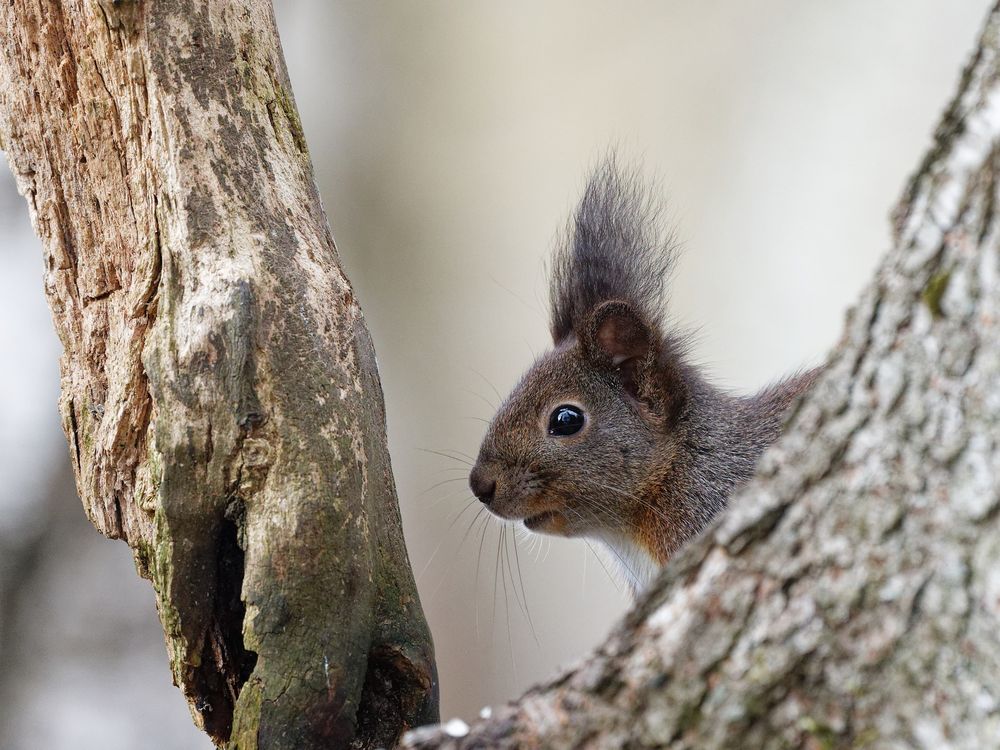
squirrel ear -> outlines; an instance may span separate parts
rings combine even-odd
[[[600,359],[609,359],[613,365],[617,366],[628,360],[643,357],[648,353],[651,337],[649,329],[641,320],[630,305],[622,301],[611,301],[600,304],[593,312],[588,323],[585,341],[589,349],[588,353]]]
[[[586,356],[594,363],[614,366],[620,374],[626,390],[635,398],[645,400],[649,395],[650,378],[655,377],[655,366],[658,352],[656,335],[627,302],[615,300],[600,304],[590,315],[582,341]]]

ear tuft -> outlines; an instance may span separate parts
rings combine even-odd
[[[661,327],[667,279],[677,257],[677,248],[654,183],[648,184],[637,167],[625,165],[612,150],[591,174],[579,204],[556,250],[551,269],[550,303],[552,340],[557,346],[577,333],[599,305],[605,302],[619,300],[627,302],[654,331]]]

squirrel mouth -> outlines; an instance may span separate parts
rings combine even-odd
[[[559,516],[558,512],[553,510],[544,512],[524,519],[523,522],[526,528],[533,531],[537,531],[557,520]]]

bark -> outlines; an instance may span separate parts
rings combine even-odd
[[[601,648],[585,662],[470,728],[457,724],[411,732],[403,743],[410,748],[654,747],[659,748],[988,748],[1000,741],[1000,315],[1000,11],[996,7],[930,149],[895,213],[893,247],[847,321],[845,332],[816,388],[796,406],[783,439],[764,457],[754,480],[739,493],[718,522],[677,557]]]
[[[406,555],[385,439],[384,410],[371,340],[337,255],[321,205],[268,1],[13,0],[0,6],[0,147],[6,152],[45,249],[45,287],[63,348],[61,411],[83,506],[99,531],[130,544],[140,573],[153,580],[175,681],[188,698],[195,719],[221,747],[304,748],[391,745],[403,729],[437,719],[437,688],[432,646]]]

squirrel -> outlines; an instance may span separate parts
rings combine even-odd
[[[521,521],[529,531],[594,539],[609,547],[634,595],[643,589],[684,542],[700,533],[724,507],[735,488],[749,479],[762,452],[779,437],[789,405],[813,384],[821,368],[798,372],[749,396],[735,396],[716,387],[688,360],[686,336],[666,326],[663,312],[666,283],[677,257],[677,246],[663,226],[661,206],[635,169],[621,169],[613,153],[596,167],[553,258],[550,292],[552,349],[537,359],[503,403],[489,425],[468,481],[472,492],[496,517]]]

